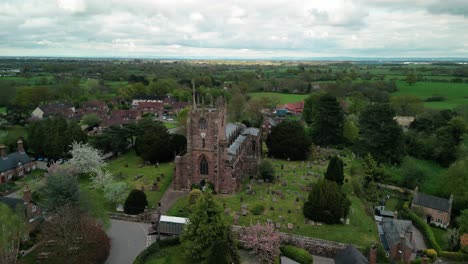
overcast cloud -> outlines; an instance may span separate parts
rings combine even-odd
[[[315,0],[270,0],[266,1],[250,0],[227,1],[219,0],[125,0],[119,1],[91,0],[0,0],[0,56],[62,56],[177,57],[207,57],[262,58],[289,57],[303,58],[347,56],[354,57],[468,57],[468,0]]]

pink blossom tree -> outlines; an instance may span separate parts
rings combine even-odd
[[[279,248],[280,246],[280,235],[275,230],[273,225],[268,224],[264,225],[258,223],[255,225],[253,225],[246,228],[240,233],[240,239],[246,248],[250,249],[252,254],[256,256],[259,261],[270,264],[274,262],[280,252]]]

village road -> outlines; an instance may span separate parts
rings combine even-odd
[[[153,236],[147,236],[148,229],[150,226],[149,224],[117,220],[111,219],[111,226],[107,233],[111,241],[111,248],[109,256],[105,264],[131,264],[139,253],[156,240]]]

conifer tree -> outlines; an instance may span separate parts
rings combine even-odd
[[[335,156],[333,157],[332,157],[329,163],[327,170],[325,174],[325,179],[336,182],[339,185],[343,185],[344,180],[343,163],[341,159],[336,156]]]

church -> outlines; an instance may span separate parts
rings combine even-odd
[[[193,184],[203,185],[208,184],[212,184],[216,192],[225,194],[229,193],[233,193],[239,190],[243,181],[251,176],[255,176],[261,157],[261,134],[259,128],[251,128],[239,123],[227,123],[226,106],[224,100],[220,98],[216,102],[215,107],[198,107],[194,105],[189,114],[187,120],[187,153],[182,156],[177,156],[175,160],[174,189],[179,190],[189,190]]]

